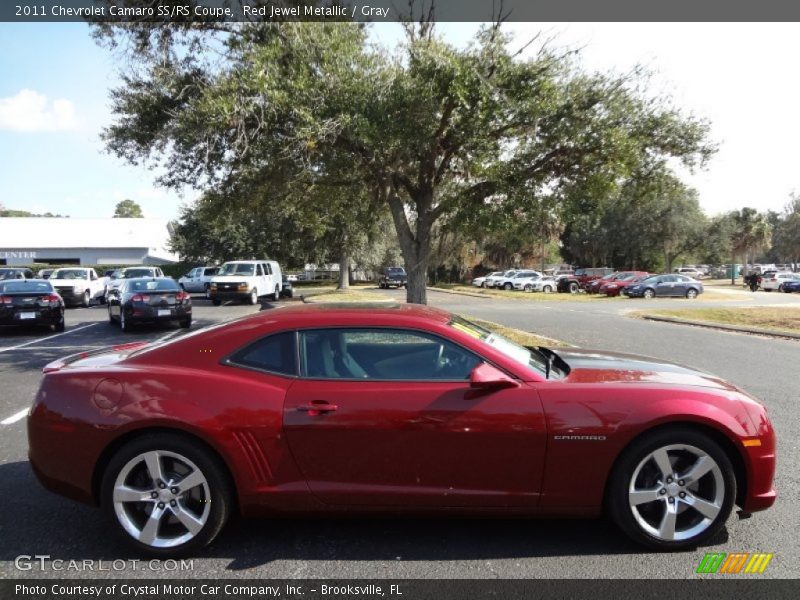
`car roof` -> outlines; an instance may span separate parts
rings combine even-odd
[[[147,281],[168,281],[173,282],[177,284],[173,278],[169,277],[138,277],[134,278],[125,279],[125,283]]]
[[[239,322],[253,323],[268,321],[291,327],[360,326],[385,326],[398,325],[411,326],[419,324],[420,320],[434,323],[445,324],[451,320],[452,316],[449,312],[425,305],[378,302],[366,303],[339,303],[297,304],[276,309],[264,310],[250,317],[246,317]]]

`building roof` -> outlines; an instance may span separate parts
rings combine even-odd
[[[132,248],[145,249],[148,255],[168,260],[177,260],[177,256],[167,248],[170,237],[167,220],[147,218],[119,218],[89,219],[34,217],[1,217],[0,222],[0,247],[4,249],[88,248]]]

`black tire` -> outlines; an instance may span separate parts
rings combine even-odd
[[[190,317],[179,322],[180,327],[183,328],[187,328],[187,329],[191,327],[192,321],[191,317]]]
[[[106,299],[105,295],[103,295],[98,298],[98,302],[102,305],[106,304]]]
[[[655,291],[651,288],[647,288],[642,292],[642,297],[646,299],[650,299],[655,298]]]
[[[222,529],[232,511],[233,501],[233,493],[231,481],[226,468],[217,457],[199,443],[179,435],[174,435],[167,433],[153,433],[134,439],[116,452],[105,469],[101,485],[101,507],[117,533],[144,554],[156,557],[171,557],[191,555],[212,542]],[[197,467],[205,478],[210,491],[210,496],[206,501],[210,506],[208,517],[202,528],[192,539],[179,545],[167,547],[155,547],[138,541],[124,529],[116,513],[113,498],[114,485],[119,474],[129,461],[142,454],[153,450],[174,453],[191,460]]]
[[[85,308],[89,307],[91,303],[91,296],[89,290],[85,290],[81,302],[81,306]]]
[[[698,294],[697,290],[693,288],[689,288],[686,292],[685,297],[688,299],[693,299],[697,298]]]
[[[778,289],[779,292],[783,292],[785,291],[784,286],[784,284],[780,284],[777,289]]]
[[[124,311],[121,307],[120,313],[119,320],[120,327],[122,331],[127,333],[131,331],[131,326],[127,319],[125,319]]]
[[[252,291],[251,289],[250,295],[248,299],[248,303],[251,305],[254,305],[258,303],[258,290],[254,287]]]
[[[545,293],[551,293],[553,290],[552,286],[548,285],[544,285],[546,286],[543,286],[542,291]]]
[[[525,284],[523,291],[528,292],[533,292],[533,286],[530,284]]]
[[[212,305],[215,306],[220,306],[222,302],[221,301],[220,299],[214,298],[212,300]]]
[[[574,294],[578,293],[579,289],[579,284],[576,282],[570,282],[569,285],[569,293]]]
[[[211,298],[210,297],[210,293],[209,289],[210,289],[208,284],[205,284],[204,289],[204,297],[207,299]]]
[[[507,282],[503,285],[503,289],[507,291],[509,291],[513,289],[513,284]]]
[[[273,294],[273,301],[277,302],[278,301],[280,300],[280,290],[279,286],[275,285],[275,290]]]
[[[57,332],[64,332],[65,330],[65,320],[63,316],[62,316],[60,320],[55,324],[53,326],[53,330]]]
[[[113,325],[116,324],[116,320],[115,319],[111,313],[110,309],[110,305],[109,308],[108,313],[109,323]]]
[[[762,287],[763,291],[767,292],[771,292],[772,290],[773,289],[763,288]]]
[[[486,288],[486,283],[484,282],[483,281],[480,285],[481,288]]]
[[[694,548],[715,537],[724,526],[731,512],[736,496],[736,480],[733,466],[728,456],[715,440],[702,432],[686,427],[675,427],[656,431],[642,436],[625,449],[617,461],[609,479],[606,501],[609,514],[619,527],[634,541],[650,548],[664,551],[685,550]],[[701,532],[684,540],[668,541],[659,538],[649,533],[640,526],[629,503],[629,488],[634,472],[639,464],[647,455],[661,447],[683,444],[696,447],[704,452],[714,460],[719,467],[724,485],[724,495],[719,512],[710,524]]]

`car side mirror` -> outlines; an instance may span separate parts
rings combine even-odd
[[[495,367],[489,364],[484,362],[475,367],[470,374],[470,387],[475,389],[492,390],[496,390],[514,387],[520,385],[514,379]]]

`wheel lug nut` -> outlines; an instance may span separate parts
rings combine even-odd
[[[683,480],[679,480],[679,482],[678,482],[680,486],[684,486],[685,485],[685,481]]]
[[[659,493],[662,495],[666,494],[666,489],[664,489],[662,488]]]
[[[680,492],[679,496],[682,498],[685,498],[686,497],[686,493],[684,492]]]
[[[151,493],[151,498],[155,499],[156,498],[158,497],[158,493],[154,491],[152,492]]]
[[[167,487],[165,483],[161,481],[158,482],[158,487],[161,489],[163,489]]]
[[[668,477],[666,480],[667,483],[669,484],[673,482],[673,478],[672,477]]]
[[[176,487],[172,487],[170,490],[173,495],[177,495],[179,493],[179,489]]]
[[[177,505],[177,504],[176,500],[171,500],[170,502],[170,506],[172,507],[176,507]]]
[[[158,506],[159,509],[161,509],[165,508],[165,503],[163,502],[159,502],[157,506]]]
[[[669,503],[674,503],[675,501],[676,500],[672,497],[669,498]]]

